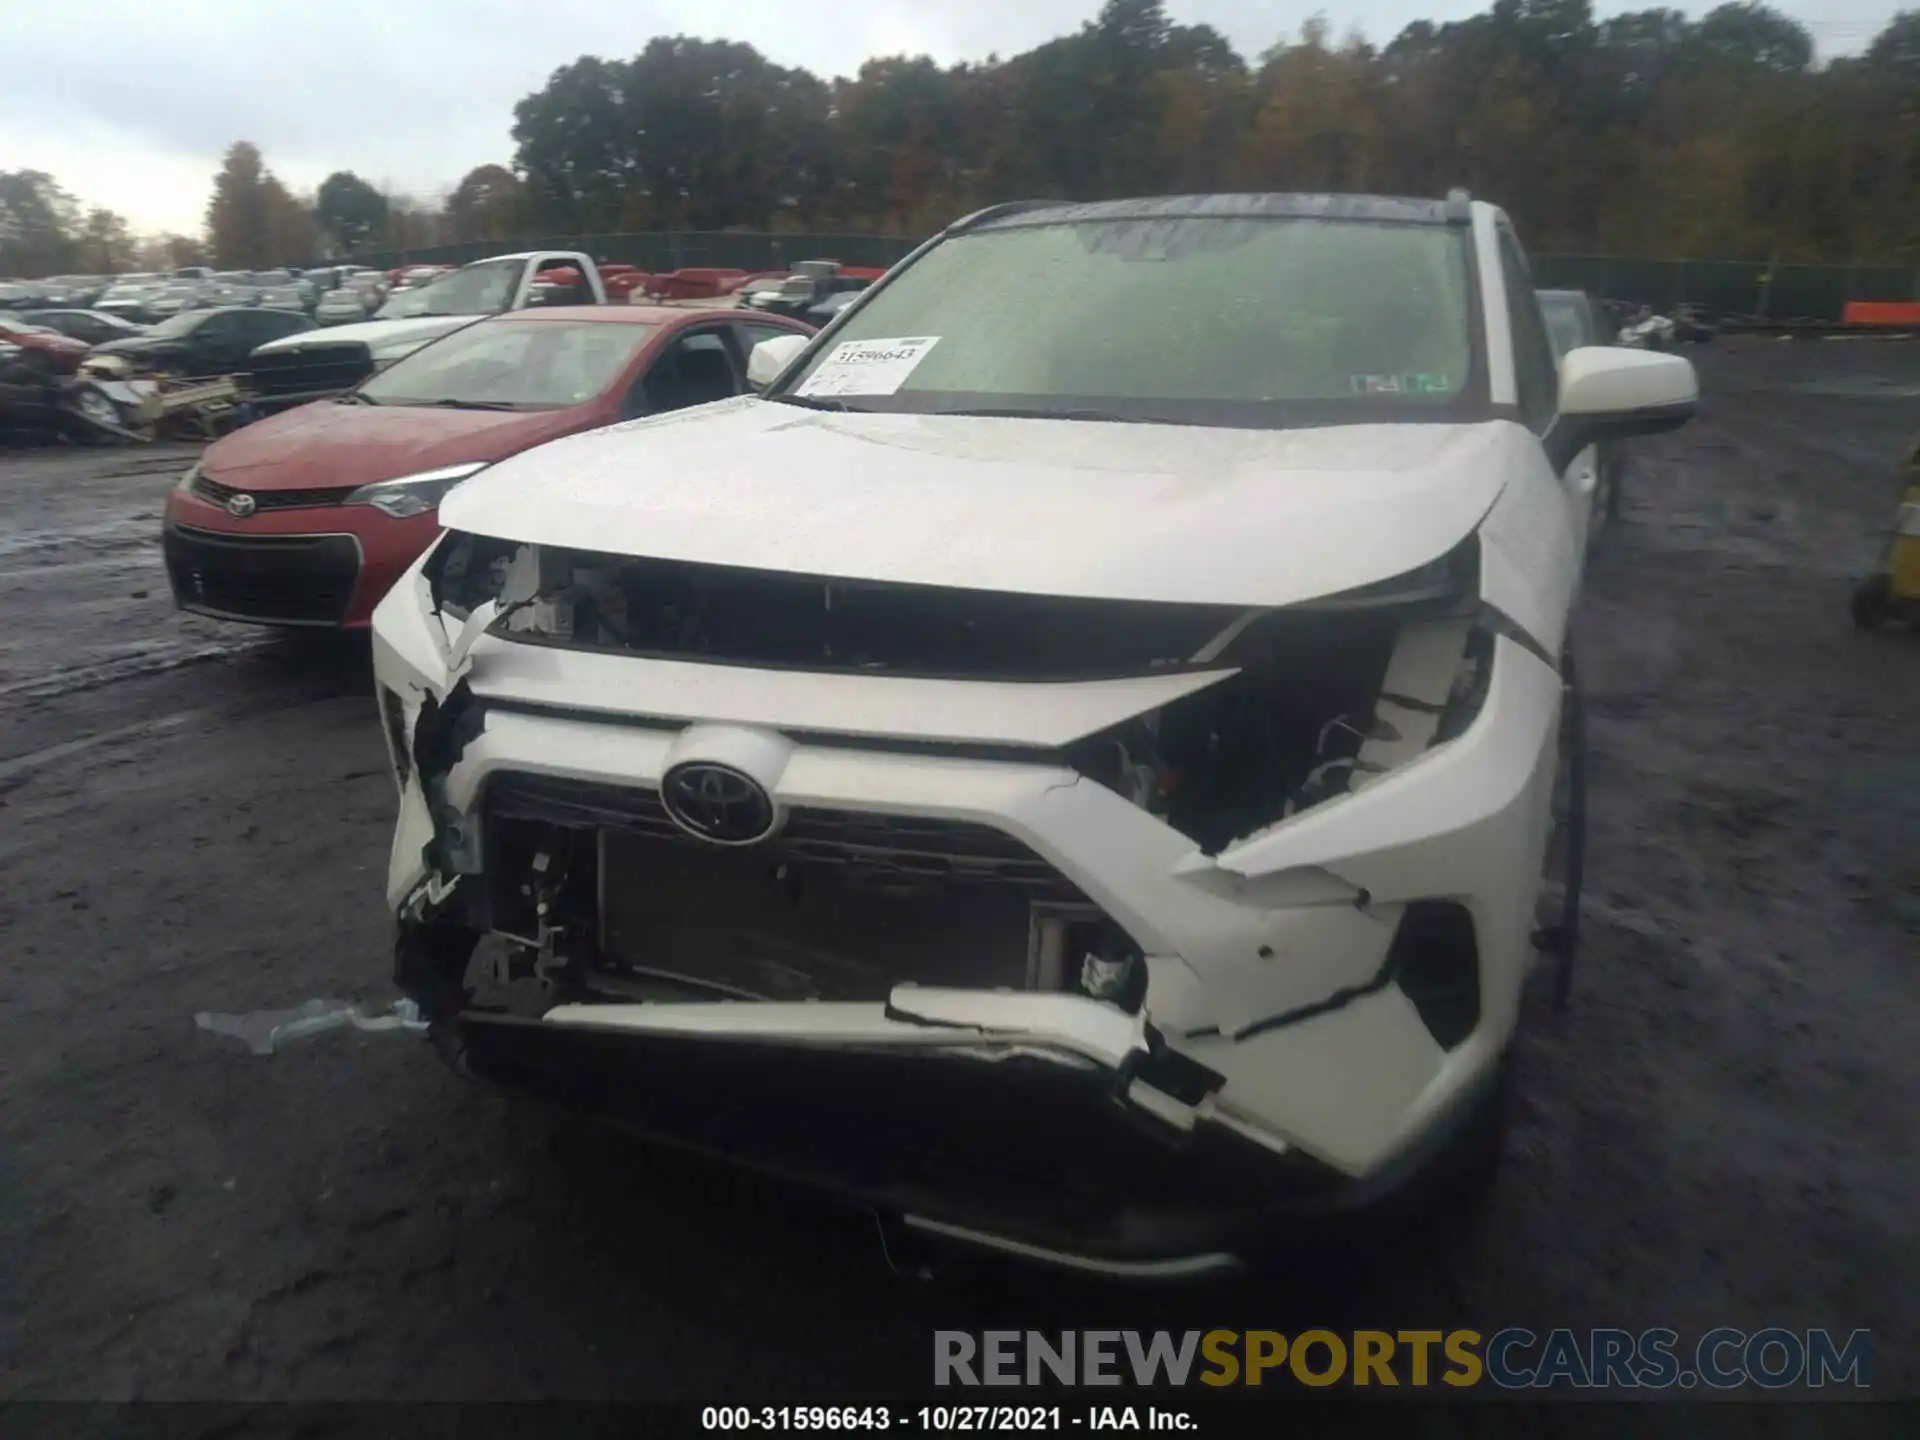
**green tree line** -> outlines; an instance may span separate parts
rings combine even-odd
[[[1762,3],[1724,4],[1695,20],[1666,8],[1596,20],[1588,0],[1503,0],[1464,22],[1412,24],[1382,47],[1314,21],[1250,63],[1210,26],[1172,23],[1159,0],[1111,0],[1078,30],[1011,58],[942,67],[926,57],[872,59],[854,77],[829,80],[769,61],[747,43],[662,36],[629,60],[581,56],[514,107],[518,220],[533,233],[749,227],[921,234],[977,206],[1012,197],[1086,198],[1181,191],[1302,189],[1437,194],[1460,184],[1507,207],[1535,249],[1625,255],[1920,261],[1920,9],[1899,14],[1860,56],[1819,64],[1807,29]]]
[[[995,200],[1227,190],[1347,190],[1436,195],[1459,184],[1508,208],[1537,252],[1920,264],[1920,9],[1898,13],[1860,55],[1819,63],[1807,28],[1762,3],[1725,3],[1696,19],[1662,7],[1596,20],[1588,0],[1502,0],[1463,22],[1414,22],[1381,47],[1315,19],[1250,62],[1211,26],[1174,24],[1160,0],[1110,0],[1081,28],[1014,57],[943,66],[926,57],[880,57],[833,81],[773,62],[740,41],[657,36],[630,60],[580,56],[514,106],[512,164],[481,164],[431,203],[385,192],[347,170],[328,176],[312,197],[291,194],[247,141],[232,145],[214,182],[204,242],[174,235],[136,242],[116,214],[82,210],[42,172],[0,172],[0,275],[190,263],[250,266],[544,234],[740,229],[920,235]]]

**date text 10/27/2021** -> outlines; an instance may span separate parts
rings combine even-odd
[[[1183,1410],[1125,1404],[1094,1406],[949,1405],[913,1407],[867,1406],[711,1406],[701,1409],[701,1428],[710,1431],[863,1431],[914,1434],[1103,1431],[1191,1431],[1198,1427],[1191,1414]]]

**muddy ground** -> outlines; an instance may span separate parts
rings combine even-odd
[[[1624,520],[1595,560],[1581,629],[1592,708],[1595,793],[1585,945],[1570,1016],[1533,1002],[1524,1035],[1520,1119],[1481,1224],[1441,1242],[1203,1292],[1116,1294],[1046,1277],[964,1269],[927,1284],[891,1274],[868,1219],[503,1102],[462,1085],[411,1038],[335,1032],[263,1059],[194,1028],[193,1016],[334,996],[391,999],[381,883],[394,801],[360,647],[298,645],[171,611],[157,547],[157,511],[189,452],[129,448],[0,454],[0,1398],[870,1398],[923,1384],[934,1326],[1474,1326],[1872,1329],[1877,1395],[1920,1392],[1920,1145],[1920,638],[1854,634],[1845,601],[1892,512],[1891,462],[1920,421],[1920,345],[1726,342],[1701,352],[1706,415],[1681,434],[1640,443],[1629,474]]]

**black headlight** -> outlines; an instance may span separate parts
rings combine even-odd
[[[450,530],[442,537],[423,570],[437,608],[462,619],[485,601],[498,598],[509,562],[520,548],[520,543]]]

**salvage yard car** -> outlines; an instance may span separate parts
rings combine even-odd
[[[418,289],[398,292],[372,321],[327,327],[324,334],[294,337],[264,346],[253,356],[248,372],[248,398],[256,410],[267,413],[338,393],[432,341],[474,322],[478,318],[541,304],[545,278],[557,270],[574,270],[579,303],[605,304],[606,294],[597,270],[586,256],[571,252],[528,252],[492,258],[442,273]]]
[[[145,327],[105,312],[86,309],[49,309],[20,311],[19,318],[29,323],[46,327],[90,345],[99,345],[115,339],[129,338],[144,332]]]
[[[25,360],[38,363],[53,373],[74,374],[88,351],[88,345],[54,328],[29,321],[23,316],[0,314],[0,339],[23,351]]]
[[[259,290],[257,303],[263,308],[283,310],[306,314],[312,307],[309,302],[309,293],[296,285],[289,284],[263,287]]]
[[[343,285],[326,292],[318,301],[313,313],[316,322],[322,326],[360,323],[368,320],[375,292],[349,285]]]
[[[1522,981],[1531,964],[1571,669],[1564,657],[1578,567],[1569,461],[1597,436],[1675,427],[1696,405],[1693,368],[1678,358],[1583,347],[1556,365],[1520,245],[1500,210],[1457,193],[1441,201],[1282,195],[998,206],[955,224],[899,264],[814,342],[768,341],[753,356],[763,394],[557,440],[477,473],[441,505],[446,534],[375,611],[375,680],[401,799],[386,892],[397,918],[396,978],[464,1074],[611,1114],[645,1131],[835,1190],[919,1230],[1071,1266],[1135,1276],[1201,1272],[1248,1259],[1310,1217],[1354,1212],[1415,1186],[1464,1197],[1497,1153]]]
[[[183,312],[159,323],[140,334],[94,347],[92,357],[119,357],[136,373],[174,374],[187,377],[220,376],[240,371],[250,353],[261,344],[314,327],[312,319],[304,314],[247,307],[226,307]]]
[[[209,447],[168,499],[162,540],[173,593],[181,609],[276,625],[364,627],[387,588],[439,534],[436,506],[450,487],[487,466],[556,436],[741,394],[746,350],[773,332],[805,338],[808,328],[791,322],[745,327],[692,312],[621,306],[527,310],[476,323],[425,347],[334,401],[315,403],[242,428]]]
[[[170,282],[156,275],[131,275],[120,277],[104,291],[91,308],[136,323],[146,323],[155,318],[148,310],[147,301]]]

